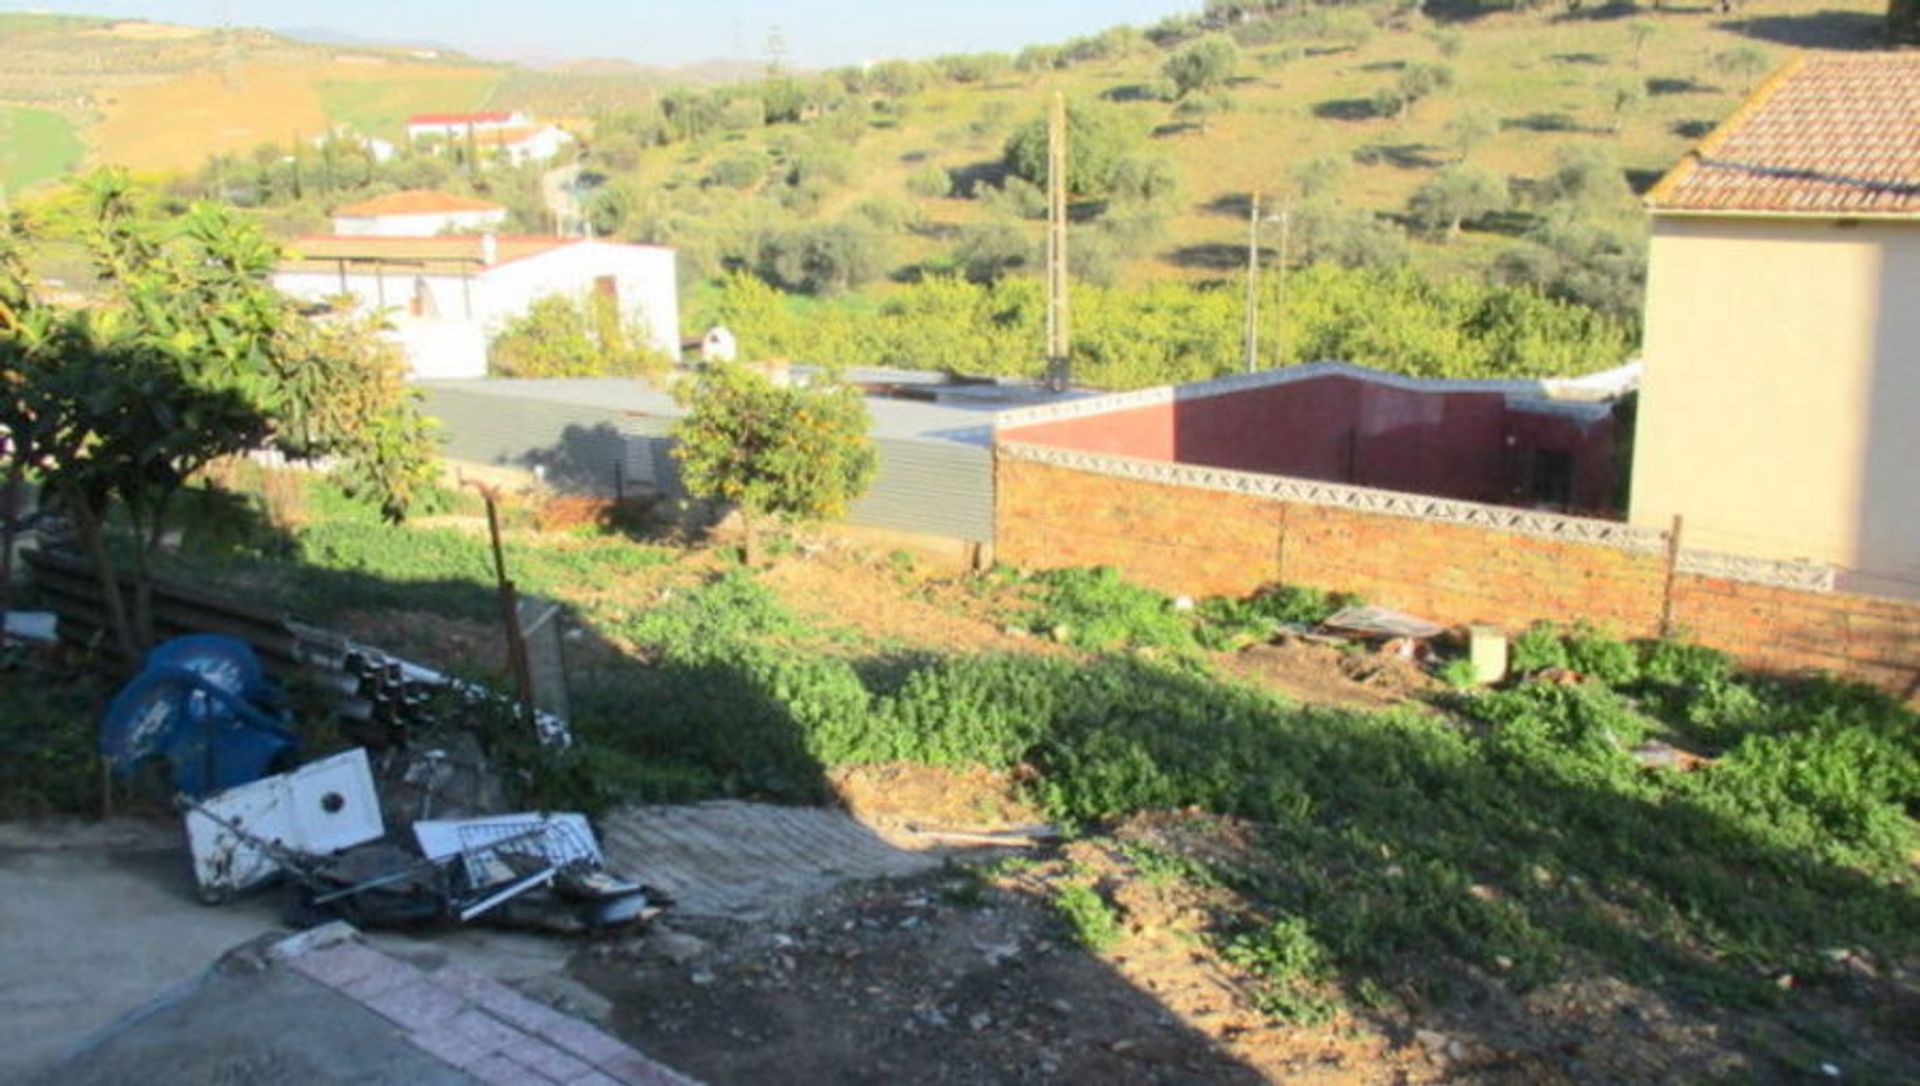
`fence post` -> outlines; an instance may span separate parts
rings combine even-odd
[[[1674,514],[1668,540],[1667,563],[1659,631],[1661,638],[1670,638],[1673,634],[1673,617],[1677,571],[1684,522],[1682,514]]]
[[[1275,553],[1275,583],[1286,584],[1285,563],[1289,516],[1291,504],[1284,501],[1277,503],[1279,507]]]

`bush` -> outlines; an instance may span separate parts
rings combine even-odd
[[[665,372],[672,360],[653,346],[649,329],[639,317],[622,314],[615,299],[596,294],[584,299],[555,293],[535,300],[526,313],[509,321],[489,347],[489,374],[498,377],[652,376]]]
[[[1110,567],[1054,570],[1037,575],[1033,581],[1039,588],[1030,629],[1084,649],[1145,648],[1185,649],[1195,646],[1192,628],[1186,618],[1174,609],[1171,598],[1146,588],[1129,583]]]
[[[917,168],[909,174],[906,184],[909,191],[915,195],[927,198],[936,198],[950,196],[953,188],[951,174],[946,168],[933,163],[926,163]]]
[[[1137,149],[1144,139],[1137,122],[1117,108],[1094,102],[1074,101],[1067,106],[1068,150],[1068,190],[1074,197],[1097,198],[1110,194],[1114,170],[1120,161]],[[1003,148],[1003,160],[1009,173],[1043,188],[1046,184],[1048,140],[1046,119],[1043,115],[1016,129]]]
[[[1185,98],[1195,93],[1209,91],[1226,86],[1231,79],[1239,60],[1239,51],[1232,38],[1222,34],[1212,34],[1187,44],[1165,62],[1162,71],[1174,85],[1178,97]]]
[[[1056,889],[1053,899],[1053,908],[1066,922],[1076,941],[1088,950],[1099,952],[1110,948],[1118,942],[1121,935],[1121,927],[1115,911],[1092,886],[1084,882],[1070,882]]]
[[[764,154],[757,152],[745,152],[726,156],[716,161],[709,171],[708,179],[711,183],[737,189],[749,189],[758,184],[767,174],[770,163]]]

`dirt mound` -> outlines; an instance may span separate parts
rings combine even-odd
[[[1365,709],[1387,708],[1419,701],[1443,688],[1442,684],[1411,662],[1358,647],[1344,647],[1297,638],[1253,647],[1225,660],[1225,666],[1232,672],[1302,702]]]

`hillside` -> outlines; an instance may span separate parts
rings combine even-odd
[[[85,162],[117,163],[148,172],[193,168],[210,153],[247,151],[262,143],[314,136],[334,123],[350,123],[376,135],[390,135],[397,120],[416,110],[470,108],[483,101],[507,69],[458,58],[423,57],[402,49],[343,49],[303,43],[259,30],[221,30],[62,16],[0,15],[0,107],[36,109],[35,124],[59,127],[84,148]],[[15,187],[30,184],[78,164],[72,155],[53,156],[37,151],[0,157],[0,180]]]
[[[1144,149],[1176,163],[1183,187],[1155,259],[1136,263],[1126,278],[1209,278],[1245,267],[1247,193],[1259,191],[1273,201],[1297,189],[1296,172],[1315,159],[1347,164],[1336,180],[1339,200],[1352,207],[1397,214],[1421,185],[1463,158],[1526,189],[1525,182],[1549,173],[1564,150],[1600,147],[1612,153],[1636,189],[1643,189],[1735,106],[1759,78],[1801,46],[1872,47],[1879,43],[1883,5],[1861,0],[1784,0],[1728,17],[1706,7],[1499,14],[1459,22],[1365,17],[1357,9],[1274,33],[1266,44],[1254,27],[1238,26],[1239,60],[1228,88],[1195,104],[1167,100],[1162,67],[1181,43],[1165,49],[1140,38],[1127,55],[1025,73],[1011,64],[986,65],[986,79],[940,82],[884,101],[884,110],[853,134],[848,182],[826,197],[812,217],[824,220],[875,199],[909,203],[895,256],[902,265],[938,255],[959,227],[991,216],[989,207],[957,194],[1000,177],[1002,150],[1010,131],[1038,116],[1053,92],[1108,103],[1146,137]],[[645,149],[632,170],[611,172],[673,205],[686,205],[689,190],[705,190],[712,205],[724,162],[761,152],[776,164],[793,159],[793,127],[772,125]],[[1415,248],[1416,263],[1441,272],[1481,266],[1508,243],[1497,228]],[[1374,98],[1420,64],[1446,68],[1452,83],[1396,116],[1382,116]],[[916,195],[916,176],[943,167],[956,180],[956,195]],[[1492,127],[1468,152],[1458,136],[1463,116]]]
[[[250,151],[262,144],[310,138],[339,123],[366,134],[394,140],[412,112],[525,107],[547,115],[579,115],[644,102],[664,85],[732,83],[755,69],[736,62],[712,61],[671,69],[618,62],[571,62],[538,67],[482,62],[433,45],[377,45],[372,38],[298,31],[282,35],[255,29],[212,29],[78,16],[0,13],[0,184],[21,189],[87,164],[115,163],[143,171],[190,170],[210,155]]]

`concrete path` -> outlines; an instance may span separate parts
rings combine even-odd
[[[457,965],[430,972],[410,966],[367,945],[349,925],[337,923],[289,937],[252,944],[229,955],[189,991],[171,996],[97,1040],[75,1057],[43,1072],[37,1082],[50,1086],[143,1086],[150,1082],[195,1086],[245,1082],[287,1082],[395,1086],[696,1086],[689,1080],[585,1023],[528,999],[483,975]]]
[[[751,921],[774,917],[846,881],[915,875],[942,865],[946,851],[901,847],[839,810],[727,801],[687,805],[626,808],[602,820],[602,843],[610,868],[672,894],[675,903],[669,915]]]
[[[27,1068],[53,1059],[167,989],[190,983],[225,951],[262,934],[284,930],[267,901],[209,909],[195,900],[187,858],[177,832],[163,825],[128,823],[0,826],[0,1082],[12,1081]]]

